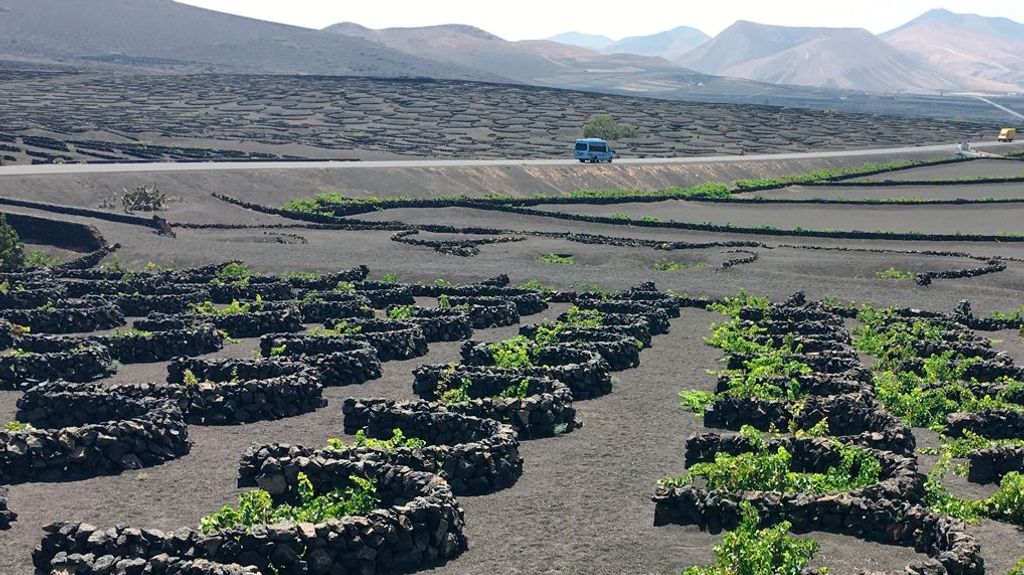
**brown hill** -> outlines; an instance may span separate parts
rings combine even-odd
[[[883,40],[901,51],[914,55],[934,67],[973,82],[977,89],[1000,91],[1024,91],[1024,25],[1002,18],[990,18],[968,14],[957,14],[944,10],[933,10],[901,27],[882,35]]]
[[[85,62],[160,68],[176,68],[191,71],[302,73],[339,75],[404,76],[426,76],[452,78],[502,79],[498,76],[429,60],[361,39],[230,15],[163,0],[0,0],[0,59],[79,64]]]
[[[673,29],[650,35],[624,38],[602,49],[606,53],[627,53],[661,57],[674,62],[678,60],[686,54],[710,40],[711,38],[701,31],[692,27],[680,26]]]
[[[928,92],[952,90],[964,87],[962,83],[899,51],[864,29],[807,28],[774,26],[739,21],[705,44],[679,59],[682,65],[702,72],[780,84],[791,84],[883,92],[899,91]]]
[[[447,63],[499,75],[523,82],[556,85],[561,81],[569,86],[578,87],[579,76],[592,76],[607,85],[621,83],[653,73],[674,74],[681,71],[665,59],[629,54],[607,55],[585,48],[544,40],[511,42],[472,26],[458,25],[447,25],[407,28],[370,29],[353,23],[340,23],[323,30],[375,42],[389,48]]]

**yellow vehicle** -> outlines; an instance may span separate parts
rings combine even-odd
[[[998,137],[998,141],[1003,142],[1011,142],[1015,139],[1016,133],[1016,128],[1002,128]]]

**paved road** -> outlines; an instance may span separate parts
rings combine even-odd
[[[211,171],[240,170],[244,171],[312,169],[356,169],[475,167],[539,166],[568,166],[578,164],[575,160],[565,159],[509,160],[441,160],[423,159],[415,160],[343,162],[325,161],[270,162],[146,163],[106,164],[53,164],[0,166],[0,176],[142,172]],[[912,153],[954,154],[954,143],[937,145],[834,151],[736,156],[709,156],[674,158],[625,158],[616,160],[615,165],[700,164],[707,163],[734,163],[743,162],[881,156]],[[977,150],[998,146],[995,142],[972,143],[972,147]],[[1002,146],[994,151],[1007,150]]]

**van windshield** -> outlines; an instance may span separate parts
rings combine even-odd
[[[590,150],[596,152],[607,152],[607,146],[602,143],[595,143],[590,145]]]
[[[578,150],[583,151],[587,150],[587,144],[582,142],[575,144],[575,149]]]

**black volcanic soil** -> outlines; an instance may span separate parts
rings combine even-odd
[[[916,271],[954,269],[979,263],[965,258],[905,253],[914,250],[950,250],[1024,258],[1024,245],[1016,243],[857,241],[699,233],[606,224],[597,225],[460,208],[389,210],[361,217],[367,219],[480,226],[554,232],[573,231],[666,241],[759,241],[757,262],[721,271],[721,262],[737,256],[720,247],[670,251],[576,243],[557,238],[531,236],[523,242],[482,246],[479,256],[463,258],[393,242],[388,231],[344,232],[302,229],[178,230],[177,239],[156,236],[150,228],[80,217],[58,216],[95,225],[108,240],[123,244],[117,255],[134,267],[152,261],[186,266],[239,258],[260,272],[340,269],[363,263],[371,266],[373,278],[395,271],[403,281],[475,281],[506,272],[514,283],[535,279],[563,288],[593,285],[619,289],[647,279],[680,293],[727,296],[742,288],[779,299],[803,289],[811,299],[829,296],[875,305],[906,305],[948,311],[961,299],[971,299],[978,314],[1011,310],[1024,303],[1024,263],[1010,260],[1007,271],[971,279],[939,280],[926,289],[909,281],[876,279],[874,272],[890,267]],[[432,572],[457,574],[526,573],[674,573],[689,565],[710,561],[710,547],[720,539],[687,526],[652,527],[653,505],[649,500],[657,479],[681,471],[685,437],[705,428],[677,405],[680,389],[711,389],[719,352],[701,342],[717,314],[687,309],[642,355],[641,367],[620,373],[613,394],[576,404],[585,427],[560,437],[522,443],[525,473],[514,487],[488,496],[462,498],[471,548],[464,556]],[[168,529],[195,525],[200,517],[235,499],[237,458],[251,442],[281,441],[317,445],[341,432],[340,401],[348,395],[411,398],[411,371],[423,363],[454,361],[458,356],[458,344],[433,344],[427,357],[385,364],[384,378],[364,385],[327,389],[330,405],[314,413],[275,422],[220,428],[190,426],[193,452],[177,461],[139,472],[63,484],[32,483],[10,487],[9,507],[20,515],[10,531],[0,532],[0,574],[30,573],[29,553],[40,537],[40,525],[57,520],[85,521],[100,526],[119,524]],[[823,545],[817,561],[840,575],[864,570],[899,570],[915,556],[914,550],[866,543],[854,538],[812,533]],[[986,521],[970,528],[981,543],[989,574],[1003,574],[1024,552],[1024,537],[1014,526]],[[235,224],[275,221],[192,193],[183,185],[174,217]],[[759,224],[814,228],[856,222],[862,213],[837,206],[812,214],[767,206]],[[948,218],[980,231],[1000,232],[996,214],[957,207],[948,210]],[[124,366],[113,381],[163,379],[164,365]],[[1021,335],[1005,331],[988,334],[1019,361],[1024,361]],[[13,419],[18,393],[0,391],[0,421]],[[667,260],[706,265],[676,272],[655,272],[653,264]],[[538,257],[548,253],[571,254],[573,266],[545,265]],[[477,332],[477,339],[494,340],[515,334],[515,327]],[[256,340],[245,340],[218,355],[248,356]],[[724,206],[725,218],[754,217],[743,207]],[[526,323],[557,315],[565,306],[555,306],[543,314],[523,318]],[[94,200],[91,190],[62,203],[82,205]],[[300,236],[308,243],[277,243],[286,233]],[[984,488],[954,483],[964,493],[984,494]],[[887,252],[835,251],[815,248],[871,248]],[[244,184],[222,191],[245,198]],[[278,202],[302,192],[282,188]],[[880,188],[878,194],[902,195],[901,188]],[[922,445],[935,439],[919,429]],[[49,217],[54,213],[16,209]],[[11,179],[3,189],[20,187]]]
[[[659,157],[809,151],[921,145],[970,140],[991,140],[991,128],[986,124],[934,119],[860,114],[831,114],[827,112],[753,105],[715,104],[649,99],[532,87],[452,81],[396,80],[306,76],[182,75],[176,76],[69,73],[30,75],[0,72],[0,145],[0,156],[9,156],[8,163],[75,161],[273,159],[277,156],[346,159],[376,159],[393,157],[474,158],[571,158],[571,145],[591,116],[608,113],[638,129],[638,137],[616,142],[615,149],[624,157]]]
[[[620,215],[637,220],[647,217],[654,217],[666,222],[671,221],[752,227],[766,225],[781,229],[791,229],[797,225],[813,230],[845,230],[915,232],[927,234],[959,233],[970,234],[999,233],[1024,233],[1024,204],[980,204],[960,206],[900,205],[860,205],[836,207],[823,205],[777,205],[755,204],[739,205],[669,200],[664,202],[603,205],[546,205],[540,208],[545,211],[614,217]]]
[[[524,442],[520,449],[526,463],[524,474],[515,486],[492,495],[462,498],[472,548],[462,558],[429,572],[446,573],[603,573],[672,573],[684,566],[710,561],[710,546],[720,539],[687,526],[653,527],[652,485],[661,477],[681,471],[683,439],[703,429],[698,419],[676,406],[680,386],[713,389],[713,378],[704,371],[715,366],[718,352],[701,344],[709,324],[721,317],[706,311],[686,310],[668,335],[658,337],[652,347],[644,351],[640,368],[617,374],[619,380],[612,395],[576,404],[586,427],[560,437]],[[160,466],[131,473],[64,484],[34,483],[11,486],[8,506],[20,514],[11,531],[1,533],[0,573],[30,573],[28,550],[40,540],[40,526],[57,519],[89,522],[102,527],[120,523],[168,530],[197,523],[200,517],[234,501],[240,490],[234,486],[237,456],[250,444],[276,441],[315,446],[341,434],[340,403],[346,396],[412,398],[410,371],[421,364],[456,361],[459,344],[432,344],[429,355],[411,361],[386,363],[383,378],[363,385],[326,389],[329,405],[311,414],[278,421],[227,427],[189,426],[194,445],[190,455]],[[850,537],[812,533],[822,544],[821,561],[838,573],[854,573],[861,569],[898,570],[916,555],[911,549],[871,544]],[[163,364],[124,367],[116,380],[148,381],[164,377]],[[17,392],[0,392],[0,420],[12,420]],[[214,355],[246,356],[257,342],[246,340]],[[478,339],[495,340],[515,334],[514,328],[477,331]],[[556,315],[566,307],[558,304],[542,314],[523,319],[532,322]]]
[[[737,194],[739,198],[762,197],[777,199],[818,199],[881,200],[897,198],[906,198],[940,200],[960,199],[979,200],[987,198],[1010,199],[1019,199],[1024,201],[1024,183],[1004,183],[1002,184],[970,185],[951,185],[937,186],[931,185],[887,187],[811,186],[792,186],[783,189]]]
[[[915,168],[888,173],[878,174],[855,179],[852,181],[915,181],[968,178],[979,177],[1015,177],[1024,176],[1024,161],[1016,160],[1000,160],[980,159],[964,164],[952,164]],[[999,148],[994,148],[993,152],[998,152]]]

